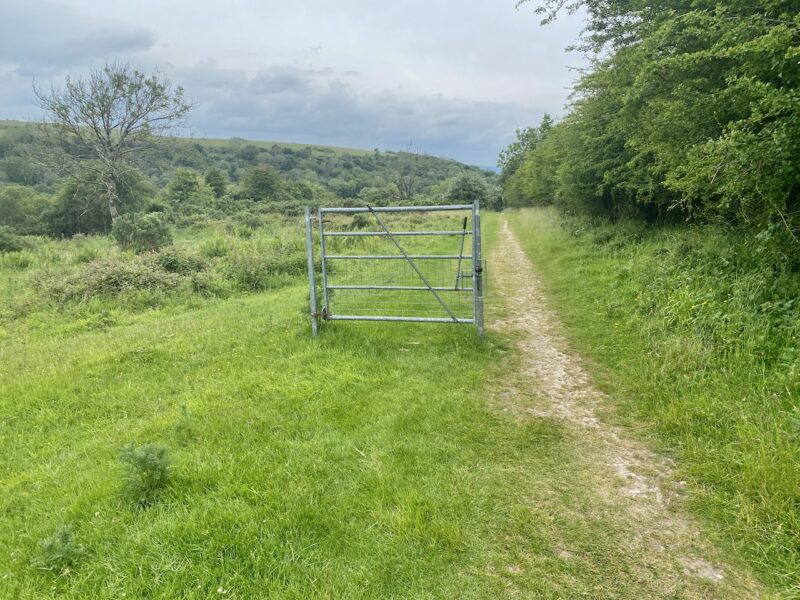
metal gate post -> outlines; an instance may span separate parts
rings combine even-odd
[[[323,296],[323,308],[322,312],[323,318],[326,318],[329,313],[329,294],[327,282],[327,275],[325,235],[324,231],[323,214],[321,206],[318,210],[318,217],[320,237],[321,261]]]
[[[309,276],[309,283],[310,287],[309,294],[312,334],[316,337],[318,333],[318,313],[313,253],[313,243],[311,213],[311,209],[306,206],[305,211],[306,239],[307,247],[307,261]]]
[[[484,334],[483,303],[483,264],[481,256],[480,208],[478,199],[473,203],[473,222],[472,226],[473,242],[473,286],[474,308],[474,319],[477,329],[479,337],[483,340]]]

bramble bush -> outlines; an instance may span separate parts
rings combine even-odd
[[[159,213],[151,213],[143,214],[136,213],[121,216],[113,223],[112,234],[120,247],[124,249],[129,249],[138,253],[157,250],[162,247],[172,243],[172,234],[164,216]]]
[[[73,275],[52,280],[47,285],[51,296],[62,302],[90,300],[95,297],[110,298],[133,292],[144,290],[151,291],[165,291],[177,288],[181,279],[173,273],[167,272],[156,265],[140,260],[125,260],[117,258],[93,262]]]
[[[183,251],[173,247],[169,247],[161,250],[153,256],[153,260],[160,268],[167,272],[182,275],[186,275],[204,270],[206,266],[206,261],[200,256]]]

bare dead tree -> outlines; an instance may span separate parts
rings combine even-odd
[[[92,177],[104,186],[112,222],[118,217],[120,199],[118,185],[127,170],[131,169],[132,155],[182,124],[191,107],[181,86],[173,87],[171,80],[157,71],[148,75],[122,62],[112,62],[83,76],[67,75],[63,89],[52,87],[46,93],[34,82],[34,91],[44,114],[42,126],[45,134],[48,138],[50,151],[45,160],[60,173],[75,177],[80,173]]]

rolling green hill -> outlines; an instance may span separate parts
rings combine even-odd
[[[494,173],[449,159],[405,152],[370,150],[282,142],[245,140],[241,138],[221,139],[172,137],[163,139],[156,148],[141,153],[136,159],[137,167],[158,187],[163,187],[179,167],[203,171],[212,166],[222,169],[232,183],[238,182],[244,171],[253,166],[263,164],[273,166],[288,180],[319,185],[341,198],[355,198],[366,189],[383,187],[395,180],[400,169],[409,162],[413,162],[416,193],[423,195],[436,194],[436,184],[468,171],[491,182],[497,178]],[[38,191],[54,192],[60,184],[59,179],[29,158],[37,152],[40,142],[35,124],[3,119],[0,123],[0,184],[9,183],[36,187]]]

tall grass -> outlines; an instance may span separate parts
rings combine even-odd
[[[18,252],[0,253],[0,296],[4,300],[0,309],[0,327],[19,329],[39,323],[44,330],[56,323],[64,325],[92,314],[111,311],[131,315],[150,309],[179,309],[210,297],[228,297],[232,295],[280,288],[293,283],[305,270],[305,255],[299,220],[275,217],[252,229],[242,230],[228,222],[204,221],[179,232],[175,245],[139,255],[122,251],[106,237],[80,236],[70,240],[28,239],[29,248]]]
[[[570,332],[575,347],[592,358],[595,374],[605,389],[619,401],[620,414],[632,420],[643,418],[649,427],[678,458],[679,475],[689,480],[697,508],[721,528],[728,542],[749,559],[766,579],[791,594],[800,594],[800,363],[800,264],[772,251],[768,244],[754,245],[749,237],[713,227],[648,228],[638,224],[609,224],[561,216],[552,210],[534,209],[510,214],[509,221],[541,274]]]

